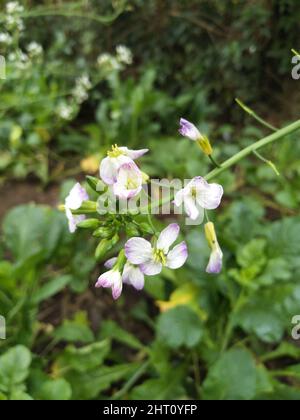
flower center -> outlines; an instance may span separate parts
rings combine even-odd
[[[163,250],[159,249],[155,249],[154,252],[154,259],[156,263],[160,263],[164,265],[166,265],[166,257]]]
[[[196,187],[192,187],[191,190],[191,194],[194,199],[198,198],[197,197],[197,191]]]
[[[124,154],[119,148],[117,144],[115,144],[114,146],[113,144],[111,151],[108,151],[107,153],[108,157],[112,158],[116,158]]]
[[[126,185],[126,188],[129,190],[133,189],[137,189],[139,185],[138,184],[137,180],[136,180],[132,178],[128,178]]]

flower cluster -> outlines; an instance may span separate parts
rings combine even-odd
[[[97,63],[101,70],[105,72],[116,71],[120,71],[126,66],[131,65],[133,61],[133,57],[132,53],[128,47],[120,45],[116,47],[116,54],[114,55],[108,53],[104,53],[99,56],[97,60]]]
[[[94,230],[93,236],[101,239],[95,254],[96,258],[100,261],[107,255],[120,240],[120,231],[123,229],[128,237],[118,256],[108,259],[104,265],[107,271],[100,275],[96,284],[97,288],[111,288],[113,298],[118,299],[121,295],[124,284],[128,284],[139,290],[143,289],[145,281],[145,276],[154,276],[160,274],[163,268],[178,269],[184,265],[188,258],[188,248],[185,240],[174,246],[180,234],[180,227],[176,222],[169,225],[158,234],[152,221],[148,224],[142,223],[131,214],[109,214],[102,217],[86,219],[85,214],[96,213],[96,203],[90,201],[87,192],[78,182],[73,188],[66,199],[64,208],[68,219],[70,232],[74,232],[78,226],[82,228],[90,228]],[[139,197],[143,189],[143,184],[147,182],[147,177],[141,170],[136,161],[147,153],[149,149],[134,150],[114,145],[101,162],[99,170],[100,178],[86,177],[91,188],[100,195],[105,191],[110,190],[117,199],[127,201],[135,197]],[[224,190],[220,184],[208,183],[202,176],[196,176],[183,188],[176,192],[173,203],[177,207],[182,207],[191,220],[195,220],[204,215],[208,218],[207,211],[215,209],[220,205]],[[221,272],[223,255],[219,245],[213,223],[208,220],[204,228],[205,234],[211,253],[206,272],[212,274]],[[208,138],[201,135],[197,128],[186,120],[181,120],[181,133],[195,141]],[[208,152],[208,147],[204,147],[204,153]]]

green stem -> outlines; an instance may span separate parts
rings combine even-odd
[[[240,99],[236,98],[235,100],[240,107],[247,113],[260,123],[269,129],[275,132],[275,131],[279,130],[277,128],[258,116],[258,114],[253,111],[253,110],[243,103]]]
[[[145,361],[140,367],[134,374],[117,393],[113,396],[112,400],[118,400],[122,398],[130,389],[140,378],[147,370],[150,364],[149,360]]]
[[[215,167],[219,168],[221,167],[219,163],[216,161],[212,155],[209,155],[209,158]]]
[[[224,162],[221,166],[221,168],[216,168],[204,177],[208,181],[218,176],[224,171],[234,165],[245,157],[254,152],[276,141],[281,139],[290,134],[291,134],[300,129],[300,120],[299,120],[291,124],[252,144],[242,150],[235,155]]]
[[[300,120],[299,120],[279,130],[248,146],[227,160],[218,168],[216,168],[207,174],[204,178],[209,181],[218,176],[223,172],[233,166],[241,160],[250,154],[276,141],[281,139],[290,134],[291,134],[300,129]],[[156,201],[158,202],[150,204],[146,207],[141,208],[140,212],[144,212],[152,208],[160,207],[169,202],[173,200],[173,196]]]

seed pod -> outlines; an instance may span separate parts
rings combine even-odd
[[[112,247],[116,245],[119,241],[120,237],[119,237],[118,233],[114,233],[116,234],[112,237],[111,241]]]
[[[100,225],[100,221],[98,219],[94,219],[90,218],[92,219],[87,219],[77,224],[77,225],[79,228],[90,229],[97,229]]]
[[[132,223],[128,223],[125,229],[127,237],[135,237],[140,235],[140,234],[139,230],[136,225]]]
[[[100,238],[107,239],[112,237],[114,233],[114,230],[110,227],[99,227],[93,232],[93,236],[97,238]]]
[[[95,177],[91,176],[86,176],[86,180],[88,184],[91,188],[93,190],[99,194],[103,194],[107,189],[107,187],[102,181]]]
[[[151,227],[148,223],[141,223],[139,226],[143,233],[149,234],[153,234],[154,233],[152,228]]]
[[[105,256],[111,249],[113,246],[111,240],[107,239],[102,239],[98,245],[95,252],[95,257],[97,261],[98,261],[102,260]]]

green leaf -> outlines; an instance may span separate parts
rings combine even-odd
[[[72,369],[83,373],[86,371],[100,366],[109,353],[110,351],[110,340],[104,340],[99,342],[93,343],[87,346],[79,348],[74,347],[73,345],[67,346],[63,352],[56,361],[59,370]]]
[[[102,323],[100,332],[102,338],[106,338],[113,339],[126,345],[131,348],[139,350],[144,348],[143,344],[132,334],[120,327],[116,322],[109,320]]]
[[[169,371],[168,375],[161,378],[147,380],[140,385],[134,388],[131,394],[131,400],[169,400],[184,399],[186,394],[182,382],[186,372],[185,369],[179,368],[181,367],[177,367],[171,372]]]
[[[49,380],[43,383],[38,393],[36,398],[39,400],[70,400],[72,395],[72,389],[70,385],[65,379],[61,378],[57,379]]]
[[[243,349],[232,349],[223,354],[210,369],[203,385],[203,398],[206,400],[251,400],[255,397],[257,382],[257,373],[254,359],[249,352]]]
[[[72,276],[70,275],[65,275],[63,276],[57,277],[50,281],[45,284],[37,290],[34,294],[32,298],[32,303],[34,304],[38,304],[43,301],[57,294],[58,293],[68,285],[72,280]]]
[[[159,339],[170,347],[175,349],[184,346],[191,348],[197,345],[200,341],[203,335],[203,325],[199,318],[195,313],[195,312],[188,307],[184,306],[179,306],[161,314],[159,317],[157,325],[157,334]]]
[[[73,393],[72,394],[72,398],[76,400],[88,400],[97,397],[103,391],[109,389],[114,382],[118,382],[130,376],[139,369],[141,363],[132,363],[128,364],[122,364],[111,367],[107,366],[93,369],[89,371],[81,372],[72,371],[65,374],[65,378],[71,383]]]
[[[23,383],[27,377],[29,373],[29,367],[31,363],[31,354],[29,350],[25,347],[21,345],[12,348],[0,357],[0,390],[10,392],[18,385]]]
[[[94,341],[94,335],[92,331],[88,325],[88,321],[87,317],[86,312],[82,311],[78,311],[73,320],[64,320],[62,325],[60,326],[54,331],[53,336],[58,340],[70,342],[74,342],[89,343]]]
[[[23,262],[32,257],[36,257],[40,260],[48,259],[55,251],[62,236],[65,231],[65,223],[64,216],[48,207],[30,204],[17,207],[10,211],[5,218],[3,224],[3,229],[6,245],[12,253],[15,258],[19,263]]]
[[[243,330],[249,334],[254,334],[261,340],[266,343],[276,343],[281,341],[285,330],[285,324],[282,319],[278,315],[278,313],[273,306],[269,306],[264,300],[256,300],[248,303],[235,315],[234,320],[236,325],[240,326]]]

